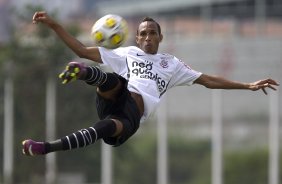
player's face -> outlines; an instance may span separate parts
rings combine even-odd
[[[162,40],[163,36],[159,33],[158,28],[156,23],[151,21],[145,21],[147,22],[142,22],[139,26],[138,31],[136,37],[136,41],[140,49],[142,49],[145,53],[152,54],[156,54],[158,51],[159,44]]]

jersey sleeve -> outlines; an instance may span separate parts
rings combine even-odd
[[[99,50],[103,64],[108,66],[115,72],[119,74],[124,74],[122,73],[126,72],[126,57],[128,50],[126,47],[122,47],[115,49],[108,49],[101,47],[99,47]]]
[[[176,58],[174,58],[174,62],[176,62],[176,68],[174,74],[171,79],[170,84],[171,88],[173,86],[183,86],[188,85],[188,86],[193,84],[195,80],[201,76],[202,74],[202,73],[192,69],[186,64],[180,60]]]

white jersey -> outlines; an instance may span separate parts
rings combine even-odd
[[[193,70],[189,67],[183,62],[178,59],[174,56],[168,54],[158,53],[153,55],[151,54],[147,54],[139,48],[134,46],[128,47],[121,47],[113,50],[109,50],[101,47],[99,49],[103,63],[103,64],[107,65],[116,73],[122,76],[128,80],[128,90],[139,94],[143,97],[144,105],[144,114],[142,118],[141,117],[141,122],[145,121],[149,116],[156,108],[164,94],[167,90],[175,86],[192,85],[193,83],[202,73]]]

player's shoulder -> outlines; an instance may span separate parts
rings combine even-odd
[[[136,52],[140,50],[138,47],[134,46],[127,46],[123,47],[120,47],[114,50],[123,50],[129,52]]]
[[[119,55],[123,55],[126,56],[131,54],[129,53],[136,52],[135,50],[136,50],[135,46],[127,46],[125,47],[119,47],[115,49],[103,49],[109,52],[111,52]]]
[[[123,47],[120,47],[116,49],[122,49],[132,51],[136,51],[140,50],[138,47],[134,46],[127,46]]]
[[[134,55],[135,57],[135,55],[139,56],[143,55],[141,56],[145,55],[144,51],[143,51],[139,48],[135,46],[129,46],[127,47],[126,48],[128,56],[129,55]]]
[[[143,52],[139,47],[135,46],[129,46],[127,47],[128,51],[135,53],[139,52]]]

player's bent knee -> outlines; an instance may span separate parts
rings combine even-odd
[[[119,80],[117,76],[118,75],[116,75],[112,73],[107,73],[107,80],[105,80],[105,82],[98,86],[100,91],[103,92],[109,91],[110,90],[114,90],[112,89],[116,88],[120,81]]]
[[[121,121],[116,119],[112,119],[115,123],[116,127],[116,131],[113,136],[114,137],[119,136],[121,133],[123,129],[123,125]]]
[[[97,93],[102,97],[106,99],[108,99],[115,100],[118,95],[120,92],[122,86],[120,80],[119,82],[119,78],[118,81],[116,85],[112,88],[110,88],[106,90],[100,86],[97,87]]]

